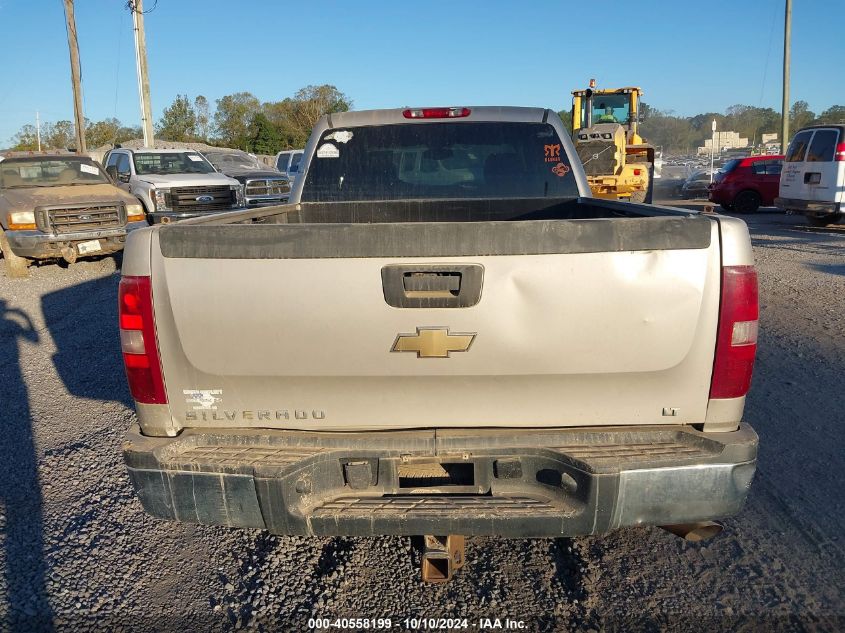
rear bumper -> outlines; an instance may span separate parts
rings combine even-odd
[[[621,526],[675,524],[730,516],[741,511],[756,467],[757,435],[745,425],[731,433],[701,433],[687,427],[662,427],[514,430],[475,429],[413,432],[324,433],[235,429],[226,431],[186,430],[177,438],[144,437],[136,426],[129,431],[123,451],[130,479],[146,511],[154,516],[186,522],[266,529],[276,534],[310,535],[453,534],[516,537],[554,537],[603,533]],[[425,479],[433,464],[448,470],[449,478]]]
[[[93,256],[113,253],[122,250],[125,243],[127,232],[147,224],[140,222],[135,222],[124,226],[93,231],[59,234],[55,235],[38,231],[6,231],[5,235],[13,252],[19,256],[33,259],[60,258],[62,249],[68,247],[75,248],[79,243],[99,239],[101,247],[99,251],[88,253]]]
[[[709,190],[708,196],[708,200],[715,203],[720,204],[728,204],[730,203],[723,194],[722,192],[718,192],[713,190]]]
[[[833,215],[842,213],[841,203],[795,199],[777,197],[774,201],[775,206],[780,209],[806,215],[819,216]]]
[[[720,204],[732,204],[734,198],[737,192],[732,189],[715,183],[707,189],[709,201]]]

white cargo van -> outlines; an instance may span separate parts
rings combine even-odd
[[[797,133],[790,144],[786,153],[779,186],[779,197],[775,199],[776,206],[790,213],[804,214],[812,226],[824,226],[842,220],[845,200],[845,125],[820,125],[804,128]]]

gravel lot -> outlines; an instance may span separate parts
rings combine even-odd
[[[845,227],[816,230],[805,229],[802,219],[764,212],[749,217],[761,283],[762,330],[757,368],[745,415],[761,436],[760,463],[747,508],[716,539],[694,546],[658,529],[626,529],[601,537],[549,540],[469,539],[467,565],[449,585],[420,585],[417,555],[406,538],[287,538],[261,532],[176,524],[147,517],[133,494],[121,460],[121,438],[134,417],[119,358],[116,319],[117,274],[112,259],[37,267],[28,280],[0,279],[0,564],[0,629],[22,630],[306,630],[308,617],[467,617],[471,626],[486,617],[524,620],[526,630],[828,631],[845,630],[845,549],[842,538],[845,497],[842,484],[845,412],[841,393],[845,363]]]

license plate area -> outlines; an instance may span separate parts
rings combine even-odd
[[[102,250],[100,240],[92,240],[88,241],[77,243],[77,252],[81,255],[98,252]]]
[[[397,463],[396,469],[396,494],[478,494],[480,488],[488,486],[479,486],[479,474],[474,461],[445,461],[423,460],[410,460]]]

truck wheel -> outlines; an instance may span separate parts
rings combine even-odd
[[[761,203],[761,197],[756,191],[747,190],[739,193],[734,199],[733,206],[737,213],[752,213],[758,210]]]
[[[648,163],[648,168],[649,175],[648,182],[648,187],[644,201],[644,202],[648,204],[652,204],[653,200],[654,188],[654,167],[652,163]]]
[[[810,226],[817,227],[824,227],[834,223],[842,219],[843,214],[832,214],[821,216],[806,216]]]
[[[12,252],[4,232],[0,231],[0,251],[2,251],[6,276],[10,278],[25,278],[28,274],[28,267],[30,262],[25,258],[18,256]]]

